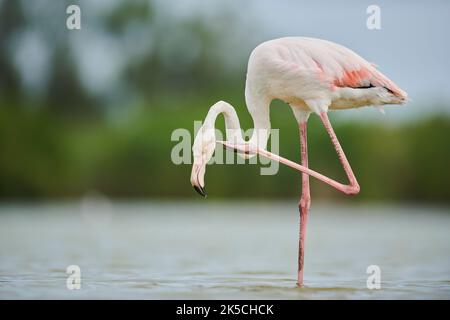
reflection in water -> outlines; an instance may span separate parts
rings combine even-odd
[[[0,298],[125,298],[158,299],[171,298],[251,298],[306,299],[354,298],[359,299],[450,298],[450,215],[447,210],[426,208],[313,206],[311,213],[307,238],[305,281],[306,287],[301,289],[295,287],[298,222],[295,204],[273,203],[242,203],[226,204],[210,202],[184,203],[148,203],[114,204],[99,196],[89,196],[80,204],[37,206],[0,206]],[[66,290],[66,267],[73,264],[81,266],[82,285],[80,290]],[[381,269],[381,290],[368,290],[366,286],[368,265],[378,265]]]

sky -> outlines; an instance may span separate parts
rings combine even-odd
[[[211,28],[229,27],[233,30],[222,38],[221,59],[237,68],[236,71],[245,73],[245,65],[251,50],[261,42],[278,37],[291,36],[304,36],[321,38],[342,44],[379,66],[380,70],[407,92],[412,100],[406,108],[390,107],[386,109],[390,119],[397,120],[408,119],[443,111],[450,115],[450,47],[448,33],[450,29],[450,1],[443,0],[427,1],[372,1],[363,0],[331,1],[325,0],[311,1],[285,0],[281,1],[255,0],[238,1],[200,0],[156,0],[156,16],[163,11],[173,19],[199,17]],[[113,42],[103,34],[101,29],[91,25],[73,37],[72,47],[83,83],[92,91],[109,91],[116,86],[126,59],[138,54],[152,44],[151,31],[143,28],[131,33],[130,44],[125,46]],[[19,49],[15,57],[15,63],[21,69],[24,81],[30,88],[39,87],[45,80],[45,71],[51,60],[49,48],[36,32],[31,31],[19,38],[15,46]],[[95,22],[95,16],[103,14],[122,1],[102,0],[91,1],[79,0],[82,14]],[[381,30],[369,30],[366,25],[368,5],[379,5],[381,12]],[[42,22],[48,0],[40,0],[32,3],[27,2],[28,14],[36,16],[36,23],[53,23],[51,19]],[[376,110],[369,113],[362,110],[343,111],[346,117],[381,117]],[[171,38],[170,22],[166,22],[167,38]],[[180,53],[185,55],[190,51],[186,49]],[[64,12],[62,3],[61,8],[55,11]],[[185,45],[194,48],[194,43]]]
[[[407,92],[412,100],[408,106],[408,113],[397,107],[385,109],[394,119],[399,119],[419,116],[438,110],[450,113],[450,46],[449,42],[450,20],[450,1],[441,0],[431,1],[369,1],[365,0],[343,1],[309,1],[287,0],[282,1],[254,0],[240,1],[234,0],[227,2],[226,14],[232,15],[236,23],[242,24],[242,35],[246,40],[239,43],[239,48],[247,56],[253,47],[262,41],[285,36],[307,36],[325,39],[345,45],[366,59],[378,65],[381,71],[389,77]],[[208,2],[197,0],[178,0],[169,2],[157,1],[162,5],[173,11],[175,16],[197,15],[209,17],[213,20],[217,15],[217,11],[223,9],[223,2],[214,0]],[[381,30],[368,30],[366,23],[369,16],[366,11],[369,6],[374,4],[380,6],[381,18]],[[352,109],[353,116],[359,117],[362,110],[355,113]],[[422,110],[425,104],[428,110]]]

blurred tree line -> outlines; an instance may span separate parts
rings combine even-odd
[[[225,100],[236,106],[244,129],[253,125],[245,107],[244,90],[246,56],[239,56],[231,63],[224,58],[234,55],[240,40],[238,34],[244,34],[224,8],[213,24],[204,17],[174,19],[170,13],[148,1],[117,1],[112,5],[98,9],[91,2],[79,1],[82,11],[82,31],[68,31],[65,27],[65,8],[70,2],[2,0],[0,6],[0,196],[3,200],[26,199],[62,199],[78,197],[94,189],[112,197],[131,198],[197,198],[189,183],[190,165],[173,165],[170,156],[175,142],[171,141],[172,130],[184,127],[193,132],[193,121],[203,119],[209,106],[218,100]],[[354,199],[450,203],[448,162],[450,151],[446,138],[450,129],[450,118],[435,116],[397,125],[369,122],[337,122],[336,130],[361,185],[361,194]],[[258,165],[214,165],[208,167],[206,179],[209,194],[214,197],[292,198],[300,194],[300,175],[282,166],[276,176],[260,176]],[[310,163],[315,169],[344,181],[345,177],[326,134],[316,117],[312,117],[309,131]],[[277,100],[272,106],[272,127],[280,129],[280,153],[293,161],[299,160],[299,139],[295,120],[287,106]],[[312,179],[313,197],[325,199],[345,199],[338,192]],[[90,79],[112,69],[115,65],[118,71],[99,78],[91,84]],[[100,49],[91,52],[91,45]],[[218,128],[223,129],[222,120]]]

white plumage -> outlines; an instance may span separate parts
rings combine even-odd
[[[264,42],[254,49],[249,60],[246,87],[246,94],[250,95],[257,94],[267,95],[270,99],[279,98],[292,106],[317,112],[333,109],[353,108],[369,105],[377,105],[403,103],[406,99],[406,93],[376,69],[376,67],[349,49],[337,44],[324,40],[301,37],[287,37]]]

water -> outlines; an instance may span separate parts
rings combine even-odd
[[[300,289],[295,287],[298,223],[295,203],[216,203],[209,200],[192,203],[144,203],[112,204],[105,200],[86,199],[80,203],[33,206],[4,205],[0,207],[0,299],[100,299],[267,299],[450,299],[450,215],[447,209],[321,205],[313,205],[308,227],[305,278],[306,287]],[[68,290],[66,286],[66,267],[77,264],[81,269],[81,290]],[[366,285],[368,265],[378,265],[381,270],[381,290],[369,290]]]

